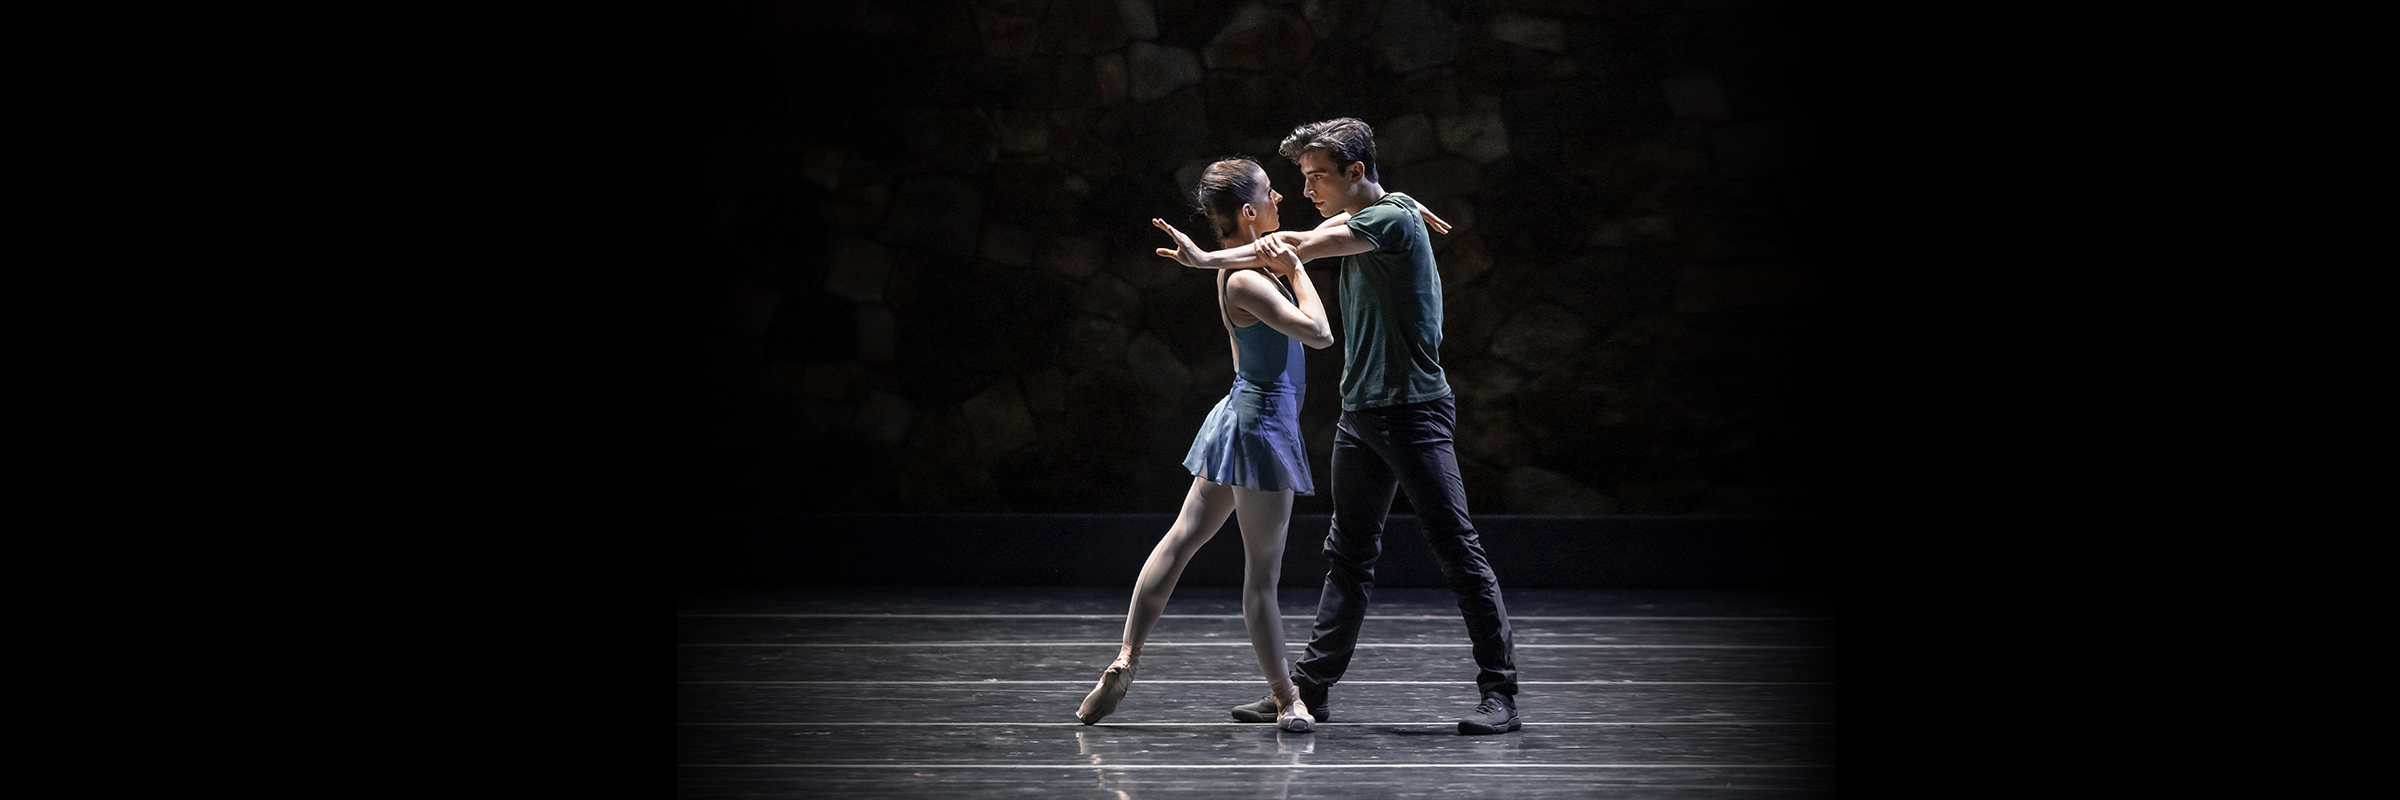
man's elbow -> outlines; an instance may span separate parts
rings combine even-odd
[[[1335,343],[1333,338],[1328,334],[1320,334],[1303,339],[1303,344],[1310,348],[1322,350],[1331,346]]]

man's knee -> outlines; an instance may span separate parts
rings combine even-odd
[[[1380,548],[1370,547],[1352,549],[1338,548],[1330,545],[1323,551],[1330,569],[1347,571],[1354,570],[1371,572],[1380,556]]]
[[[1446,572],[1454,569],[1465,572],[1490,574],[1491,569],[1487,555],[1481,545],[1477,532],[1472,527],[1461,527],[1443,531],[1428,529],[1425,534],[1427,542],[1441,566]]]

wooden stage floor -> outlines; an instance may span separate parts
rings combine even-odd
[[[1230,721],[1227,709],[1265,695],[1231,589],[1180,588],[1144,651],[1141,671],[1119,711],[1094,727],[1075,722],[1073,711],[1115,651],[1131,586],[1121,589],[695,590],[678,599],[676,793],[683,797],[987,798],[1505,798],[1831,796],[1834,788],[1834,607],[1830,597],[1769,592],[1509,590],[1505,595],[1516,637],[1522,731],[1494,736],[1457,736],[1456,723],[1477,701],[1464,627],[1447,590],[1379,589],[1350,672],[1329,694],[1335,720],[1306,735]],[[1317,590],[1286,589],[1281,597],[1290,654],[1303,651]]]

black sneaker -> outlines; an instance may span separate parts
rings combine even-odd
[[[1484,735],[1518,731],[1521,725],[1512,696],[1486,690],[1482,695],[1482,699],[1473,713],[1460,720],[1457,731],[1461,735]]]
[[[1232,718],[1237,722],[1256,723],[1277,723],[1278,708],[1274,698],[1271,694],[1253,703],[1234,707],[1231,711]],[[1310,714],[1318,724],[1330,723],[1331,719],[1325,704],[1327,700],[1325,690],[1314,690],[1301,686],[1300,691],[1301,700],[1310,710]]]

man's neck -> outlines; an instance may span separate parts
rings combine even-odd
[[[1349,213],[1354,215],[1379,201],[1386,193],[1377,182],[1362,182],[1357,184],[1359,191],[1353,196],[1358,198],[1357,205],[1352,208],[1345,209],[1340,213]]]

